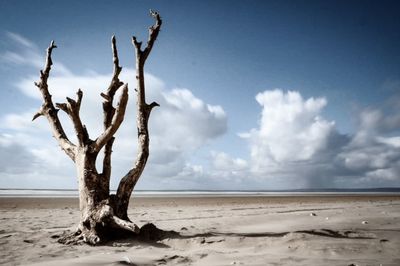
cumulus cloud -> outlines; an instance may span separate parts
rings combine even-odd
[[[317,154],[326,148],[328,143],[329,137],[334,133],[334,122],[323,119],[320,115],[322,109],[326,106],[327,102],[325,98],[311,98],[304,100],[299,92],[291,91],[285,93],[281,90],[272,90],[257,94],[256,99],[258,103],[262,106],[262,111],[258,129],[253,129],[249,132],[245,134],[241,134],[242,137],[248,137],[251,147],[252,170],[258,172],[263,172],[269,169],[271,165],[305,161],[309,161]]]
[[[393,183],[398,185],[400,178],[400,137],[398,136],[400,127],[400,116],[396,113],[390,112],[385,114],[382,110],[376,109],[365,109],[360,114],[358,129],[350,141],[342,150],[337,157],[343,163],[345,168],[349,171],[349,175],[353,177],[358,178],[363,182],[367,183],[385,185]]]
[[[219,136],[227,130],[226,115],[221,106],[215,106],[207,104],[195,96],[187,89],[173,89],[172,91],[163,91],[160,101],[165,107],[162,112],[155,115],[150,123],[156,131],[161,133],[155,137],[155,142],[165,142],[165,139],[169,140],[166,144],[171,150],[184,148],[191,150],[198,148],[209,140]]]
[[[249,176],[256,180],[264,180],[264,184],[268,184],[273,187],[287,188],[320,187],[356,187],[393,185],[400,185],[400,153],[399,149],[400,139],[398,135],[400,127],[400,117],[397,112],[390,112],[386,113],[378,109],[368,109],[360,112],[356,132],[351,135],[340,134],[335,127],[335,122],[326,120],[322,115],[323,109],[327,104],[326,98],[315,98],[303,99],[299,92],[293,91],[272,90],[260,93],[256,96],[256,100],[262,107],[259,127],[248,132],[239,134],[243,138],[247,139],[250,147]]]
[[[206,104],[200,99],[194,96],[190,90],[186,89],[175,89],[171,90],[162,90],[160,94],[156,97],[156,101],[160,104],[162,109],[153,113],[149,125],[152,133],[150,146],[152,153],[149,161],[150,165],[145,169],[145,173],[152,176],[167,177],[180,177],[181,180],[189,175],[181,173],[183,172],[187,173],[189,169],[193,169],[187,167],[191,154],[204,145],[226,132],[227,128],[227,117],[221,106]],[[195,171],[192,176],[198,176],[200,171]],[[132,139],[132,135],[128,136]]]

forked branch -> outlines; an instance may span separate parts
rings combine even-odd
[[[102,149],[107,142],[112,138],[118,129],[122,122],[124,118],[128,99],[128,88],[126,83],[122,88],[123,90],[117,107],[114,116],[113,116],[110,124],[104,132],[95,140],[93,148],[93,151],[98,152]]]
[[[77,93],[77,99],[76,101],[68,97],[66,97],[67,103],[56,103],[57,108],[61,109],[62,110],[67,113],[71,120],[74,126],[75,132],[80,146],[84,146],[88,141],[89,140],[89,136],[86,128],[82,123],[80,116],[80,108],[83,95],[82,91],[79,89]]]
[[[161,18],[158,12],[150,11],[150,14],[156,21],[154,25],[149,28],[149,37],[146,48],[142,51],[141,46],[142,42],[138,42],[136,37],[132,37],[132,43],[135,48],[136,56],[137,103],[137,117],[138,139],[138,148],[137,157],[132,169],[121,179],[117,191],[118,206],[122,211],[117,210],[119,218],[128,215],[125,213],[120,213],[125,211],[129,203],[129,199],[133,190],[145,167],[149,154],[149,144],[148,121],[151,111],[155,107],[160,105],[155,102],[151,103],[150,105],[146,103],[145,94],[144,69],[144,65],[147,58],[150,53],[159,33],[162,22]]]
[[[51,56],[53,49],[57,47],[54,43],[54,41],[52,41],[47,49],[46,61],[45,64],[44,69],[40,71],[40,81],[34,83],[39,89],[42,95],[43,103],[39,111],[33,116],[33,121],[40,116],[45,116],[49,122],[51,127],[53,136],[58,142],[60,146],[69,157],[73,160],[75,160],[75,146],[67,137],[58,117],[58,113],[59,109],[56,109],[52,101],[52,97],[48,89],[48,83],[47,83],[53,62]]]
[[[134,35],[132,38],[132,43],[135,47],[136,49],[136,53],[137,61],[141,61],[140,62],[143,66],[145,62],[153,47],[154,43],[158,36],[162,22],[161,18],[158,12],[156,11],[150,10],[150,16],[151,16],[156,20],[155,24],[150,27],[149,28],[149,35],[148,39],[147,44],[144,50],[141,50],[141,48],[142,42],[138,42],[136,37]]]
[[[145,61],[150,53],[152,49],[154,43],[159,33],[162,22],[161,18],[158,12],[151,10],[150,9],[150,14],[156,21],[156,23],[152,26],[149,29],[149,35],[147,45],[143,52],[143,60]]]

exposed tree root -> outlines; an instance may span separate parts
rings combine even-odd
[[[137,225],[128,220],[124,220],[114,215],[113,208],[109,205],[109,201],[106,200],[98,204],[98,206],[92,209],[84,216],[76,231],[77,232],[66,234],[60,238],[58,242],[65,244],[77,244],[83,242],[92,245],[96,245],[102,242],[104,242],[115,237],[119,238],[122,236],[132,234],[139,234],[140,230]]]
[[[71,245],[77,244],[81,244],[85,241],[83,241],[83,236],[82,232],[78,229],[77,231],[72,233],[65,231],[64,232],[61,236],[59,236],[58,242],[62,244]],[[58,236],[54,236],[55,239]]]
[[[112,227],[117,228],[125,230],[132,232],[136,234],[139,234],[140,230],[138,226],[135,224],[131,222],[121,219],[116,216],[113,216],[111,226],[114,226]]]
[[[59,236],[58,242],[62,244],[71,245],[77,245],[85,243],[92,245],[106,244],[109,241],[121,239],[129,239],[141,241],[145,242],[154,241],[158,241],[167,238],[178,238],[182,236],[176,231],[167,231],[157,228],[154,224],[150,223],[144,225],[139,229],[135,224],[123,220],[118,218],[119,222],[123,221],[124,228],[111,226],[107,227],[103,227],[97,230],[83,230],[83,231],[79,229],[75,232],[64,232],[63,235]]]

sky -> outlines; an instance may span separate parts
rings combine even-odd
[[[136,189],[162,190],[167,189],[249,190],[286,189],[400,187],[400,8],[399,1],[223,1],[219,0],[189,1],[0,1],[0,188],[78,188],[74,164],[58,147],[44,118],[30,121],[41,104],[41,95],[34,85],[44,64],[46,48],[53,39],[58,47],[53,53],[54,65],[48,82],[54,102],[64,102],[66,96],[73,97],[79,87],[84,92],[81,118],[87,126],[92,139],[102,133],[102,110],[100,93],[106,90],[112,75],[111,35],[116,35],[120,63],[123,68],[120,79],[129,85],[130,99],[125,120],[116,135],[113,156],[112,188],[116,188],[120,179],[132,166],[136,157],[137,136],[135,121],[135,58],[130,36],[146,41],[149,27],[153,22],[148,9],[158,10],[163,20],[161,32],[145,65],[147,102],[157,101],[161,106],[153,111],[150,120],[150,158]],[[61,114],[60,118],[69,137],[74,140],[73,128],[67,116]]]

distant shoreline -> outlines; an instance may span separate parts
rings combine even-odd
[[[328,204],[338,202],[365,202],[388,201],[400,201],[400,194],[316,194],[268,195],[206,195],[202,195],[192,194],[187,196],[177,195],[157,195],[141,196],[134,193],[130,202],[130,206],[136,209],[139,206],[151,208],[165,206],[182,206],[213,205],[217,204],[222,205],[238,204],[241,205],[254,204],[258,206],[268,206],[272,204],[313,203]],[[79,200],[78,196],[53,196],[45,195],[43,196],[35,196],[31,197],[25,196],[0,196],[0,208],[10,209],[17,208],[25,208],[29,209],[34,208],[72,208],[76,208],[79,204]]]
[[[303,190],[262,190],[258,191],[252,190],[189,190],[135,190],[132,197],[287,197],[328,196],[400,196],[400,188],[376,188],[374,189],[345,189]],[[0,189],[0,198],[72,198],[78,198],[78,191],[74,189],[7,189]],[[115,191],[111,191],[111,193],[115,193]]]
[[[269,189],[254,190],[250,189],[246,190],[233,190],[211,189],[182,189],[180,190],[176,189],[154,190],[146,190],[140,189],[134,190],[140,192],[400,192],[400,187],[377,187],[375,188],[315,188],[293,189],[285,189],[267,190]],[[13,190],[20,191],[24,190],[39,191],[78,191],[78,189],[68,189],[46,188],[0,188],[0,191],[6,191]],[[111,189],[112,192],[116,190]]]

